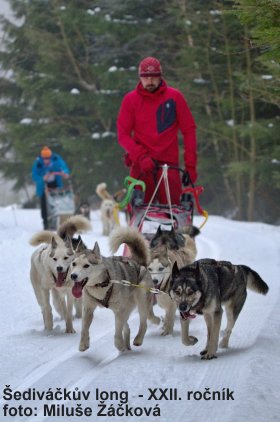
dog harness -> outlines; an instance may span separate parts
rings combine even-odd
[[[108,290],[104,298],[105,299],[97,299],[97,298],[93,296],[93,298],[103,306],[107,308],[109,307],[109,301],[112,294],[113,289],[113,285],[111,285],[111,286]],[[94,287],[106,287],[111,283],[109,282],[111,281],[107,280],[103,282],[95,285]]]

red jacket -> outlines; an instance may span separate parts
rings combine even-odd
[[[119,144],[127,151],[132,162],[136,161],[147,155],[154,159],[164,163],[178,165],[179,161],[178,130],[180,129],[183,135],[184,143],[184,155],[185,167],[188,171],[193,183],[196,179],[196,165],[197,161],[196,148],[196,126],[190,110],[184,97],[180,91],[167,85],[163,79],[157,92],[151,93],[144,89],[140,81],[136,89],[126,94],[121,105],[117,121],[118,137]]]

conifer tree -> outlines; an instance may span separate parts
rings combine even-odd
[[[144,56],[152,55],[161,59],[167,83],[178,88],[185,94],[198,126],[199,183],[205,186],[204,204],[209,211],[241,219],[261,218],[272,223],[279,214],[275,191],[280,186],[278,133],[279,95],[279,66],[274,58],[262,53],[277,54],[277,48],[269,48],[269,41],[276,47],[275,34],[269,32],[269,18],[274,25],[278,15],[276,0],[257,2],[263,7],[264,19],[261,36],[259,14],[256,8],[241,23],[232,12],[236,3],[241,17],[242,7],[256,5],[256,1],[188,0],[136,0],[64,1],[9,0],[18,20],[17,25],[2,20],[5,37],[5,50],[0,52],[1,69],[9,74],[1,76],[1,124],[0,143],[4,158],[0,164],[6,175],[17,178],[17,188],[29,181],[32,162],[42,146],[47,144],[64,157],[71,167],[76,191],[84,198],[93,194],[97,183],[106,180],[111,190],[121,186],[123,178],[128,172],[122,161],[123,151],[118,145],[116,137],[116,120],[119,107],[124,94],[135,87],[137,80],[137,65]],[[259,27],[253,33],[254,23]],[[265,12],[265,5],[272,8]],[[259,18],[252,19],[255,12]]]

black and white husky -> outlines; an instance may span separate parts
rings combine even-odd
[[[172,275],[170,285],[170,295],[175,302],[185,321],[186,321],[195,314],[203,314],[207,327],[207,340],[205,348],[201,352],[202,359],[210,359],[215,358],[217,349],[223,310],[221,306],[225,307],[227,318],[227,326],[223,337],[220,343],[220,347],[227,348],[232,330],[245,302],[248,288],[258,293],[265,295],[269,289],[267,285],[255,271],[244,265],[235,265],[226,261],[216,261],[212,259],[202,259],[180,269],[179,269],[175,263],[172,270]],[[189,345],[189,343],[184,341],[184,337],[182,337],[183,344]]]
[[[165,313],[162,335],[172,334],[174,325],[176,310],[176,303],[169,297],[169,285],[173,265],[176,261],[179,268],[191,263],[195,260],[197,252],[194,236],[198,234],[199,230],[193,226],[189,228],[189,234],[178,233],[173,229],[169,231],[167,230],[163,230],[159,227],[155,235],[152,239],[150,245],[150,260],[148,268],[153,280],[155,287],[159,289],[161,293],[157,294],[156,298],[158,305],[164,309]],[[185,337],[188,338],[186,331],[188,327],[184,324]],[[188,340],[191,344],[194,339],[190,338]]]

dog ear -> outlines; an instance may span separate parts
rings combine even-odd
[[[179,273],[179,269],[178,266],[177,261],[175,261],[173,266],[172,269],[172,279]]]
[[[76,245],[75,252],[78,253],[79,253],[87,249],[85,244],[84,244],[80,235],[79,235],[76,241],[77,243],[77,247]]]
[[[158,237],[162,235],[161,225],[159,225],[156,233],[156,237]]]
[[[66,237],[64,240],[66,248],[69,249],[73,254],[74,250],[73,252],[73,247],[71,239],[67,234]]]
[[[101,256],[100,249],[97,241],[96,240],[94,247],[92,251],[94,255],[98,258],[102,257]]]
[[[193,238],[199,234],[200,234],[200,230],[195,226],[188,226],[185,233],[189,235],[192,239]]]
[[[57,245],[57,243],[53,235],[51,242],[52,249],[56,249]]]
[[[171,277],[169,278],[168,285],[168,290],[169,294],[173,287],[174,281],[174,279],[179,272],[179,267],[178,269],[177,261],[175,261],[173,265],[171,273]]]
[[[157,240],[162,234],[161,226],[159,225],[157,229],[157,232],[155,234],[151,239],[150,243],[150,247],[153,248],[157,246],[158,245],[158,241]]]

